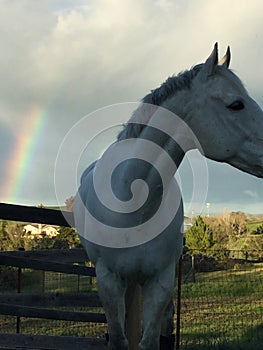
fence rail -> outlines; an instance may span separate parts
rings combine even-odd
[[[70,311],[57,309],[50,309],[50,307],[72,306],[101,307],[101,303],[96,292],[79,293],[57,293],[25,294],[19,289],[19,293],[15,294],[0,294],[0,314],[12,316],[16,316],[18,321],[20,321],[20,317],[49,319],[54,320],[61,320],[79,322],[85,322],[106,323],[106,318],[103,313],[91,312]],[[86,276],[95,277],[95,269],[92,267],[77,265],[73,263],[82,263],[89,260],[84,249],[65,249],[61,250],[55,249],[53,250],[29,251],[12,251],[0,252],[0,265],[18,267],[18,274],[21,273],[21,269],[25,268]],[[20,348],[35,349],[39,348],[52,349],[61,349],[65,350],[75,348],[89,350],[95,350],[107,348],[105,339],[98,339],[74,337],[41,336],[33,335],[0,333],[0,348]],[[69,227],[74,225],[74,219],[72,213],[49,209],[23,206],[0,203],[0,219],[27,222],[33,222],[45,224],[52,224]],[[19,278],[21,281],[21,274]],[[19,325],[17,329],[19,332]]]
[[[69,264],[65,264],[51,261],[51,262],[45,260],[43,261],[36,259],[32,259],[20,256],[19,258],[10,252],[0,253],[0,264],[10,266],[24,268],[29,268],[38,270],[58,272],[70,274],[74,274],[95,277],[95,269],[91,267],[74,265]],[[70,250],[67,251],[70,252]]]
[[[70,350],[74,349],[83,350],[101,350],[106,349],[106,343],[104,339],[95,339],[83,337],[57,336],[32,335],[20,334],[6,334],[2,333],[0,336],[0,347],[3,349],[13,350],[14,349],[31,349],[60,350]]]
[[[5,255],[19,258],[38,259],[42,261],[49,261],[67,263],[85,262],[89,260],[85,250],[81,248],[73,248],[71,249],[50,249],[32,250],[24,251],[26,250],[10,251],[0,252],[1,256],[5,256]],[[1,211],[0,214],[1,216]]]
[[[32,206],[27,206],[8,204],[4,203],[0,203],[0,219],[8,220],[12,221],[31,222],[39,223],[44,224],[51,224],[60,226],[71,227],[75,227],[74,218],[73,214],[70,212],[51,209],[34,207]]]

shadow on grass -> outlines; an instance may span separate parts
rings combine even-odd
[[[246,349],[253,350],[263,350],[263,322],[261,325],[254,327],[249,328],[247,332],[237,340],[232,342],[221,340],[216,340],[213,334],[211,338],[207,337],[203,340],[202,344],[190,345],[184,344],[180,346],[180,350],[248,350]],[[199,334],[194,337],[201,340],[204,336]],[[184,338],[188,338],[188,334],[184,334]],[[189,339],[192,338],[192,335],[189,335]],[[220,338],[222,339],[222,335]]]

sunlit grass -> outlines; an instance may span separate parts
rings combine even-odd
[[[263,308],[263,264],[251,264],[242,266],[243,270],[234,269],[229,271],[220,271],[201,273],[195,274],[195,283],[187,283],[182,286],[181,335],[182,345],[182,349],[227,349],[231,350],[238,349],[242,350],[244,349],[257,350],[261,349],[258,345],[262,342]]]
[[[181,331],[181,350],[206,350],[210,349],[223,350],[261,350],[263,341],[263,263],[254,264],[248,263],[246,264],[237,264],[230,270],[195,273],[195,282],[183,283],[182,288]],[[97,285],[84,275],[80,278],[74,275],[46,273],[44,281],[42,271],[35,271],[23,270],[22,287],[23,292],[41,293],[44,287],[46,292],[82,292],[95,289]],[[90,324],[78,322],[57,321],[38,319],[21,318],[21,333],[26,333],[50,335],[67,335],[82,336],[103,337],[107,330],[107,326],[103,324]],[[0,332],[7,332],[14,333],[16,328],[16,317],[0,316]],[[71,307],[66,309],[91,312],[93,310],[83,307],[79,308]],[[101,312],[102,310],[93,309],[94,312]]]

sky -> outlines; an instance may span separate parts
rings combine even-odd
[[[90,135],[98,133],[100,120],[94,111],[113,105],[139,101],[152,89],[158,86],[169,76],[203,62],[209,55],[215,42],[219,42],[220,56],[224,54],[226,47],[230,44],[232,55],[231,67],[241,79],[252,97],[263,107],[262,83],[263,71],[262,61],[263,53],[263,4],[261,0],[200,0],[196,1],[190,0],[95,0],[0,0],[0,155],[1,159],[0,176],[0,202],[33,205],[54,205],[75,194],[77,184],[69,182],[57,199],[56,183],[68,175],[66,170],[72,168],[70,155],[65,161],[67,165],[59,180],[56,176],[56,164],[61,161],[61,149],[66,141],[78,144],[78,140],[67,139],[77,124],[81,129],[83,117],[88,116],[88,127]],[[226,211],[243,211],[247,213],[263,213],[263,180],[253,177],[224,164],[207,161],[209,183],[204,212],[219,213]],[[109,129],[93,142],[84,158],[87,163],[92,160],[115,138],[116,130]],[[192,197],[191,170],[186,162],[181,168],[182,191],[186,209],[186,214],[190,215],[195,209],[191,206],[191,213],[187,212]],[[131,116],[124,115],[123,123]]]

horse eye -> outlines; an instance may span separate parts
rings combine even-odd
[[[240,101],[238,100],[230,104],[227,108],[231,109],[232,110],[236,110],[236,111],[244,109],[245,106],[244,105],[242,101]]]

